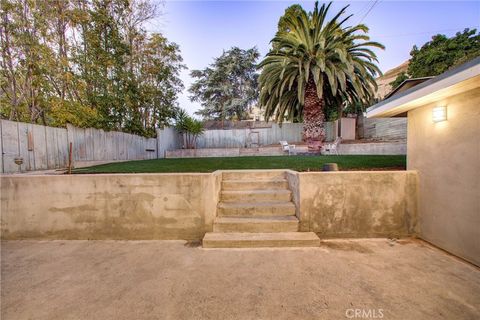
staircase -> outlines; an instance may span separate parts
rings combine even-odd
[[[316,234],[312,232],[298,232],[299,221],[295,215],[295,206],[292,200],[292,195],[287,182],[285,172],[276,170],[262,171],[226,171],[222,173],[222,184],[221,197],[217,209],[217,216],[214,222],[213,232],[207,233],[203,240],[203,248],[277,247],[307,247],[318,246],[320,241]]]

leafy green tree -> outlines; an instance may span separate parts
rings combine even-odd
[[[118,130],[151,136],[155,134],[155,128],[172,122],[177,108],[176,96],[184,87],[178,75],[184,67],[178,45],[169,41],[159,33],[148,34],[144,25],[159,13],[153,0],[47,0],[41,1],[19,0],[0,0],[0,117],[8,119],[63,127],[67,122],[82,127],[97,127],[109,130]]]
[[[391,86],[392,90],[396,88],[402,83],[409,78],[406,72],[401,72],[396,78],[395,80],[388,84]]]
[[[178,109],[177,96],[184,88],[183,84],[179,77],[180,71],[185,69],[178,45],[168,41],[165,37],[156,33],[151,35],[143,46],[144,50],[140,55],[141,59],[139,71],[137,75],[141,94],[141,103],[138,107],[138,112],[141,116],[141,126],[147,130],[146,135],[155,135],[155,128],[171,124],[176,115]]]
[[[191,94],[190,100],[201,102],[202,108],[196,113],[206,119],[234,119],[241,120],[246,119],[248,110],[258,97],[258,91],[256,67],[256,62],[259,56],[259,53],[256,47],[246,50],[234,47],[229,50],[224,52],[220,57],[216,58],[213,64],[203,70],[193,70],[190,75],[197,79],[188,90]]]
[[[128,3],[124,1],[93,1],[87,12],[89,17],[83,22],[82,31],[82,36],[85,46],[79,50],[78,62],[82,77],[86,83],[86,101],[98,111],[100,116],[98,120],[99,126],[108,130],[121,129],[123,119],[127,118],[127,104],[123,102],[130,97],[125,88],[128,84],[126,71],[124,63],[128,56],[128,47],[122,36],[120,21],[122,13],[126,10]]]
[[[276,121],[280,122],[286,117],[292,119],[302,114],[304,123],[303,137],[312,148],[319,148],[325,137],[324,123],[325,119],[325,110],[330,106],[336,107],[345,102],[367,102],[373,98],[376,87],[375,76],[381,72],[375,63],[377,59],[371,48],[384,48],[381,44],[369,40],[367,27],[361,24],[351,27],[344,27],[345,22],[352,16],[343,17],[347,7],[339,11],[330,21],[326,19],[331,4],[319,6],[317,1],[312,13],[296,9],[286,13],[283,19],[284,30],[279,30],[272,41],[275,45],[260,64],[262,71],[259,79],[260,87],[260,104],[265,110],[266,119],[274,114]]]
[[[47,11],[47,3],[41,2],[36,6],[27,6],[25,1],[0,0],[0,13],[1,17],[0,32],[1,55],[0,64],[0,85],[1,89],[0,98],[1,107],[0,114],[4,117],[12,120],[33,122],[40,121],[46,122],[45,106],[49,98],[41,93],[51,90],[50,83],[43,81],[43,74],[47,72],[50,76],[54,71],[49,70],[47,62],[50,58],[50,51],[46,43],[50,38],[48,20],[49,14],[39,14]]]
[[[449,38],[442,34],[438,34],[432,37],[432,40],[424,44],[420,49],[415,45],[410,52],[411,57],[407,72],[408,78],[413,78],[435,76],[445,72],[476,57],[480,56],[480,33],[475,29],[466,28],[463,32],[457,32],[455,36]],[[406,79],[404,74],[400,74],[392,84],[392,89]]]

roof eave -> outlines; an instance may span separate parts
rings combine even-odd
[[[444,94],[448,94],[448,89],[468,80],[476,77],[480,77],[480,57],[479,57],[456,68],[420,84],[374,105],[367,109],[367,118],[384,117],[391,117],[410,110],[433,101],[437,97],[443,96]],[[468,85],[461,88],[469,90],[480,86],[480,81],[470,81]],[[453,90],[452,92],[460,93],[460,90]]]

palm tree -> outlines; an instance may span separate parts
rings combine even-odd
[[[277,122],[282,122],[285,117],[290,120],[302,118],[304,122],[303,137],[313,149],[318,149],[325,139],[325,106],[340,106],[346,103],[368,103],[373,97],[377,87],[374,76],[381,73],[376,64],[377,58],[371,48],[385,48],[379,43],[370,41],[367,27],[363,24],[345,27],[344,25],[351,16],[343,17],[348,6],[340,10],[331,20],[327,22],[327,16],[331,3],[319,7],[316,1],[313,12],[307,13],[304,9],[287,10],[282,19],[282,27],[272,40],[273,48],[259,65],[262,70],[259,80],[260,90],[260,106],[264,108],[266,119],[274,115]]]

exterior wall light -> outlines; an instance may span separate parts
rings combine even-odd
[[[445,106],[436,106],[438,107],[434,107],[432,111],[432,119],[434,123],[442,122],[447,120],[447,107]]]

